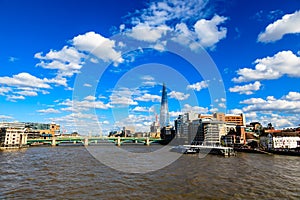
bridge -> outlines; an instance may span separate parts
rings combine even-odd
[[[27,139],[27,144],[31,146],[40,145],[46,144],[54,146],[57,146],[61,144],[71,144],[76,145],[81,144],[85,146],[92,145],[110,144],[111,143],[116,145],[119,146],[123,144],[128,143],[142,144],[149,145],[153,143],[158,143],[162,140],[160,138],[144,137],[99,137],[77,136],[60,136],[58,137],[52,137],[44,139],[44,138],[31,139]]]

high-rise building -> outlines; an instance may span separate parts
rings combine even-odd
[[[226,135],[226,122],[217,120],[218,119],[215,118],[211,119],[206,119],[194,120],[200,123],[199,124],[196,136],[195,137],[193,143],[198,144],[202,144],[212,146],[217,146],[221,144],[221,137]]]
[[[160,115],[160,127],[162,128],[168,126],[169,126],[169,115],[168,104],[167,91],[165,83],[163,83],[162,94],[161,102]]]

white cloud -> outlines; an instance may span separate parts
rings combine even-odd
[[[136,106],[132,111],[139,112],[147,112],[150,110],[145,107],[137,106]]]
[[[236,109],[229,110],[228,113],[231,114],[240,114],[244,112],[240,109],[234,108]]]
[[[101,101],[95,101],[85,100],[81,101],[75,100],[66,99],[66,100],[58,104],[61,105],[67,106],[66,108],[62,108],[61,110],[68,111],[78,112],[81,111],[93,109],[105,109],[112,108],[112,106],[108,103],[106,104]]]
[[[226,104],[224,103],[220,103],[217,105],[221,108],[226,108]]]
[[[154,1],[150,2],[148,7],[144,9],[136,11],[135,15],[132,17],[131,22],[132,24],[147,23],[152,26],[166,24],[171,21],[178,20],[185,21],[201,17],[204,15],[203,11],[208,1],[202,0],[191,0],[187,1],[175,0],[164,0],[162,1]]]
[[[153,77],[149,75],[144,75],[146,76],[143,76],[140,78],[144,81],[142,83],[143,85],[152,87],[158,84],[155,82],[155,81],[154,77]]]
[[[58,51],[54,50],[50,50],[45,56],[41,55],[44,53],[40,52],[35,54],[34,57],[40,59],[41,61],[36,65],[44,68],[49,69],[53,69],[58,70],[58,76],[62,77],[65,76],[73,76],[73,74],[78,73],[84,63],[83,60],[87,56],[84,54],[79,52],[76,48],[72,47],[65,46],[60,50]]]
[[[240,94],[244,94],[248,95],[253,94],[253,91],[258,91],[260,89],[261,85],[262,84],[258,81],[256,81],[256,82],[241,86],[235,86],[231,88],[229,88],[229,91],[232,92],[238,92]]]
[[[77,36],[72,39],[72,44],[78,49],[92,54],[101,59],[105,62],[114,62],[116,65],[123,62],[124,61],[122,57],[121,58],[121,53],[115,50],[115,41],[108,38],[106,38],[101,35],[94,32],[87,32],[86,34],[80,35]]]
[[[225,22],[227,18],[222,16],[216,15],[210,20],[205,18],[208,14],[211,15],[210,10],[204,8],[209,1],[203,0],[191,0],[187,1],[173,0],[164,0],[158,2],[154,1],[150,2],[148,7],[146,9],[138,10],[131,16],[131,29],[127,28],[129,31],[129,36],[143,41],[155,43],[152,47],[158,50],[163,51],[165,47],[161,40],[163,36],[174,31],[175,35],[169,38],[173,40],[173,41],[186,46],[194,50],[201,48],[201,45],[205,47],[214,48],[217,42],[226,37],[227,29],[224,27],[219,27],[219,25]],[[122,26],[122,32],[126,26]]]
[[[261,42],[266,42],[264,43],[273,42],[279,40],[285,35],[287,34],[291,34],[300,33],[300,25],[299,27],[300,21],[300,11],[296,11],[295,13],[289,14],[284,15],[282,18],[267,26],[264,32],[260,33],[258,37],[258,41]]]
[[[107,125],[111,123],[107,120],[105,120],[100,123],[104,124],[108,124]]]
[[[6,77],[8,76],[2,77],[0,77],[0,84],[11,86],[20,87],[26,86],[24,87],[41,88],[50,88],[52,87],[48,84],[47,83],[49,80],[45,78],[43,79],[38,78],[28,73],[24,72],[14,75],[11,77]]]
[[[49,109],[45,109],[37,110],[37,112],[42,113],[60,113],[60,111],[52,108],[47,108]]]
[[[204,46],[205,47],[212,47],[221,40],[225,38],[227,33],[227,29],[224,27],[220,27],[220,28],[217,26],[223,23],[228,19],[225,17],[215,15],[211,20],[201,19],[196,22],[194,26],[195,32],[196,33],[199,40],[200,45]]]
[[[192,106],[188,104],[185,104],[183,108],[182,107],[182,112],[189,112],[191,111],[195,113],[199,113],[201,114],[206,113],[208,112],[208,108],[201,107],[199,106]]]
[[[291,99],[289,95],[286,95],[279,99],[276,99],[276,98],[272,96],[268,96],[265,100],[261,98],[255,98],[247,99],[239,103],[244,104],[248,104],[248,106],[244,107],[243,110],[245,112],[258,112],[256,111],[265,112],[271,112],[276,113],[274,112],[287,113],[299,113],[300,111],[300,102],[297,98],[293,98]]]
[[[94,96],[88,95],[90,96],[87,96],[83,99],[86,100],[91,101],[95,101],[96,99],[96,97]]]
[[[191,95],[189,94],[185,94],[181,92],[173,91],[172,90],[169,94],[170,98],[174,98],[178,100],[185,100]]]
[[[150,101],[155,102],[159,102],[161,101],[161,97],[157,95],[147,94],[147,93],[139,97],[136,97],[135,100],[140,101],[148,102]]]
[[[175,117],[175,118],[182,114],[183,114],[183,112],[175,111],[170,111],[169,114],[170,117]]]
[[[13,90],[12,89],[8,87],[1,87],[0,90],[0,95],[4,95],[9,92]]]
[[[166,35],[166,32],[171,29],[167,26],[165,25],[155,26],[157,27],[152,27],[148,24],[143,24],[141,23],[132,28],[127,34],[129,36],[135,39],[148,42],[156,42],[164,35]]]
[[[277,79],[285,75],[292,77],[300,77],[300,57],[294,54],[290,51],[283,51],[279,52],[273,56],[255,60],[255,69],[247,68],[238,69],[237,73],[239,77],[231,79],[235,82],[246,82],[258,80],[264,80]]]
[[[130,97],[122,96],[121,96],[117,94],[114,94],[110,96],[110,103],[113,105],[137,105],[139,104]]]
[[[63,77],[60,76],[62,75],[59,75],[51,79],[49,79],[48,78],[47,83],[52,83],[56,85],[57,86],[61,85],[66,87],[68,90],[67,83],[67,79]]]
[[[12,116],[4,115],[0,115],[0,119],[3,120],[13,119],[13,117]]]
[[[23,100],[26,98],[24,96],[16,95],[7,95],[7,96],[6,100],[14,102],[16,102],[16,100]]]
[[[247,99],[240,102],[242,104],[262,104],[266,102],[261,98],[249,98],[251,99]]]
[[[14,93],[25,96],[37,96],[38,95],[37,92],[33,91],[28,91],[24,90],[26,91],[19,91]]]
[[[154,77],[149,75],[145,75],[140,78],[143,80],[150,81],[154,81]]]
[[[192,89],[198,91],[202,90],[203,89],[208,87],[208,85],[207,81],[202,81],[200,82],[195,83],[191,85],[189,85],[188,84],[187,89]]]
[[[294,101],[300,101],[300,93],[298,92],[291,92],[293,91],[289,92],[284,98],[287,100]]]
[[[92,87],[92,85],[87,83],[86,83],[82,86],[87,87]]]

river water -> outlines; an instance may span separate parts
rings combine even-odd
[[[196,155],[183,155],[173,163],[161,169],[146,173],[127,173],[113,169],[103,164],[93,157],[85,147],[33,147],[24,150],[0,152],[0,199],[161,199],[268,199],[300,199],[300,157],[244,153],[240,153],[235,157],[225,157],[210,155],[200,158]],[[142,152],[161,148],[156,146],[124,146],[125,151],[137,150]],[[111,159],[115,159],[112,154]]]

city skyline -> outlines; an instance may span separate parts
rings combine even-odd
[[[77,131],[81,133],[98,132],[108,133],[111,129],[128,125],[136,125],[136,130],[147,131],[159,112],[161,97],[161,86],[165,81],[167,88],[170,118],[171,123],[182,112],[193,111],[199,113],[223,112],[228,113],[244,113],[248,122],[259,121],[263,124],[271,123],[276,128],[294,127],[300,125],[300,91],[298,85],[300,74],[300,1],[290,0],[283,4],[280,0],[252,1],[202,1],[194,0],[186,2],[165,0],[161,1],[79,1],[75,4],[71,1],[13,1],[0,1],[0,21],[2,28],[0,35],[1,44],[0,49],[0,121],[31,121],[45,123],[55,122],[61,125],[62,131],[70,132]],[[181,47],[190,54],[195,53],[194,57],[189,58],[180,53]],[[193,66],[193,58],[199,66]],[[171,49],[170,44],[178,45]]]

